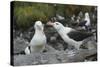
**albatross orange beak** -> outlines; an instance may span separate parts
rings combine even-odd
[[[53,26],[55,24],[53,22],[49,21],[48,21],[46,25]]]

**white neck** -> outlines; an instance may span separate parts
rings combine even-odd
[[[59,34],[62,35],[66,34],[66,30],[65,27],[61,27],[58,31]]]
[[[44,34],[43,30],[40,30],[36,29],[35,32],[35,34],[44,35]]]

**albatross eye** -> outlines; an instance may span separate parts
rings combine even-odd
[[[56,23],[56,25],[59,25],[59,23]]]

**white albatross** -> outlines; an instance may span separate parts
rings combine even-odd
[[[91,34],[87,33],[79,32],[81,31],[76,31],[76,30],[69,27],[65,27],[59,22],[55,22],[53,23],[49,21],[48,23],[47,21],[47,25],[50,25],[54,27],[63,40],[67,43],[69,44],[67,45],[71,45],[74,46],[78,51],[80,48],[81,43],[82,44],[84,39],[90,36],[92,36],[92,32]]]
[[[87,11],[85,14],[85,19],[83,20],[87,21],[85,25],[88,26],[90,26],[90,20],[89,13]]]
[[[26,46],[25,53],[25,54],[36,53],[42,52],[45,48],[46,42],[46,37],[43,31],[44,29],[44,27],[41,21],[36,21],[34,26],[35,30],[35,33],[33,37],[28,46],[27,48]]]
[[[78,25],[82,27],[83,29],[87,30],[91,29],[89,28],[91,25],[89,14],[87,11],[85,14],[85,16],[84,20],[79,23]]]

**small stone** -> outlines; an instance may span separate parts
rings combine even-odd
[[[28,46],[29,42],[26,40],[22,38],[18,37],[15,39],[14,38],[13,46],[14,44],[13,49],[14,49],[13,53],[20,53],[22,51]]]
[[[37,61],[33,62],[34,65],[39,64],[39,62],[35,62]]]
[[[41,60],[40,62],[41,64],[45,64],[48,63],[48,60]]]
[[[51,36],[53,37],[50,37],[50,41],[52,42],[56,41],[56,37],[55,36]]]
[[[68,61],[66,60],[62,60],[62,63],[66,63]]]

